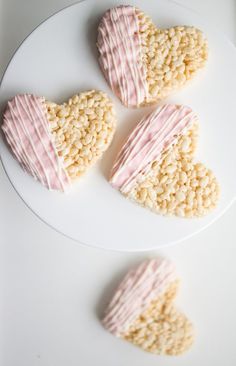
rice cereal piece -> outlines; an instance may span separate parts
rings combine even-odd
[[[193,326],[186,316],[180,312],[175,307],[174,302],[179,285],[179,283],[174,266],[169,260],[162,258],[157,258],[142,262],[138,267],[130,270],[118,287],[107,308],[102,322],[105,328],[114,335],[130,342],[146,351],[157,354],[176,355],[182,354],[189,349],[193,342]]]
[[[48,101],[43,97],[39,97],[28,94],[16,95],[12,100],[8,102],[4,115],[4,121],[2,127],[4,134],[13,154],[25,171],[26,171],[50,190],[66,191],[72,182],[81,175],[101,157],[110,144],[114,134],[116,122],[116,118],[113,104],[106,94],[100,91],[91,90],[87,92],[83,92],[70,98],[68,102],[61,105]]]
[[[201,163],[195,163],[194,158],[197,140],[198,117],[188,106],[166,104],[157,108],[154,112],[142,119],[132,132],[121,149],[111,171],[110,182],[113,187],[117,189],[125,196],[156,213],[166,215],[174,215],[187,218],[204,216],[216,207],[219,197],[219,186],[213,173]]]
[[[192,26],[177,26],[166,29],[157,28],[153,23],[150,18],[137,8],[133,6],[126,6],[122,5],[117,7],[110,9],[104,14],[99,25],[98,30],[97,46],[99,51],[99,63],[107,81],[113,91],[119,98],[124,105],[128,107],[138,107],[156,103],[184,85],[188,81],[194,77],[197,71],[205,66],[208,56],[208,46],[206,38],[200,30]]]

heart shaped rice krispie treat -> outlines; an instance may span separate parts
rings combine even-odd
[[[198,70],[205,66],[208,55],[207,42],[202,32],[195,27],[185,26],[178,26],[167,29],[160,29],[155,26],[149,17],[140,10],[132,6],[126,6],[122,5],[106,11],[99,25],[98,32],[97,46],[99,51],[99,63],[107,81],[113,91],[120,99],[123,104],[128,107],[137,107],[157,102],[167,96],[173,91],[178,89],[194,76]]]
[[[143,118],[140,123],[136,126],[121,149],[111,172],[110,183],[128,198],[157,213],[185,217],[199,217],[205,215],[216,206],[219,196],[219,186],[213,173],[201,163],[196,163],[193,158],[196,149],[198,118],[191,108],[186,106],[167,104],[159,107],[149,115]]]
[[[91,90],[74,96],[66,103],[59,105],[48,101],[43,97],[26,94],[15,96],[12,100],[8,102],[4,115],[4,121],[2,127],[4,134],[13,154],[24,170],[38,180],[46,187],[51,190],[65,191],[75,179],[80,176],[101,157],[104,152],[108,147],[112,140],[115,129],[116,119],[113,104],[106,94],[100,91]]]
[[[158,258],[145,261],[136,268],[130,270],[120,284],[106,310],[103,322],[104,327],[114,335],[129,341],[147,351],[157,354],[176,355],[181,354],[188,350],[193,342],[193,327],[191,323],[184,314],[180,313],[175,307],[174,300],[178,289],[179,283],[174,266],[170,261],[162,258]]]

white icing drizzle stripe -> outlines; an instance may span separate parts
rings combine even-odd
[[[130,6],[120,6],[109,10],[105,13],[100,23],[98,30],[98,37],[97,44],[100,55],[99,62],[106,78],[113,91],[121,100],[126,106],[135,107],[143,102],[148,93],[145,70],[142,64],[141,49],[141,42],[139,32],[138,16],[134,7]]]
[[[171,282],[177,279],[173,264],[168,260],[161,258],[149,260],[142,263],[135,269],[128,272],[128,273],[118,287],[107,309],[103,322],[104,327],[117,336],[122,336],[132,324],[149,306],[152,300],[157,299],[167,288]]]
[[[113,171],[115,174],[116,169],[120,166],[125,163],[126,164],[131,161],[132,157],[132,153],[137,147],[141,135],[144,135],[149,128],[149,126],[146,122],[146,118],[143,118],[139,124],[139,129],[135,128],[128,138],[126,145],[130,144],[130,148],[123,152],[121,150],[113,167]],[[150,126],[152,125],[155,120],[159,117],[160,113],[164,112],[166,106],[162,107],[164,108],[160,107],[156,110],[156,113],[153,113],[150,117]]]
[[[21,102],[21,98],[20,97],[18,102],[18,96],[16,96],[15,101],[15,106],[17,110],[18,114],[20,118],[20,122],[18,125],[19,129],[21,132],[21,136],[22,142],[25,138],[26,139],[28,146],[28,150],[31,162],[35,168],[36,171],[39,176],[39,178],[45,186],[48,186],[50,190],[51,188],[50,181],[49,181],[47,172],[44,167],[44,165],[40,159],[38,157],[38,152],[36,151],[36,147],[39,142],[40,144],[40,140],[38,138],[37,134],[32,134],[33,130],[35,133],[33,125],[34,126],[38,126],[34,122],[34,120],[32,124],[27,125],[27,122],[25,122],[25,119],[22,114],[23,109],[25,113],[24,107]],[[15,112],[13,108],[10,113],[14,114],[15,120],[15,126],[17,123]],[[22,109],[18,108],[20,103]],[[37,127],[35,129],[37,132]],[[34,137],[34,142],[33,140]]]
[[[123,40],[123,44],[121,44],[123,50],[122,54],[123,54],[128,50],[130,51],[130,54],[132,54],[132,58],[136,60],[136,50],[134,47],[134,42],[130,42],[130,38],[132,41],[132,34],[130,30],[129,24],[127,20],[127,16],[125,14],[124,7],[121,8],[122,12],[122,19],[124,23],[125,27],[125,29],[129,37],[127,41],[127,39],[121,32],[121,31],[120,27],[117,27],[117,32],[119,32],[119,37]],[[142,101],[142,96],[140,92],[140,88],[138,83],[140,75],[138,73],[138,69],[132,67],[130,62],[128,62],[129,72],[130,70],[135,87],[136,97],[138,101]],[[119,13],[117,8],[114,8],[114,13],[116,13],[117,18],[119,17]],[[136,20],[136,15],[134,18],[135,26],[138,28]],[[141,80],[143,84],[144,89],[146,84],[145,84],[141,78]],[[128,85],[129,85],[126,78],[125,78],[127,86]],[[118,24],[117,23],[114,18],[114,24]],[[129,101],[127,98],[127,103],[129,103]],[[122,55],[121,56],[121,61],[122,59]],[[139,39],[139,43],[140,45],[140,41]],[[129,92],[128,95],[129,97]]]
[[[140,175],[145,175],[150,168],[150,164],[154,161],[159,159],[162,153],[174,143],[180,134],[184,133],[197,119],[196,115],[188,106],[168,105],[158,107],[153,113],[143,118],[130,135],[127,141],[123,146],[112,169],[110,181],[114,187],[124,193],[128,193],[136,183]]]
[[[21,124],[16,123],[17,119],[16,120],[15,114],[13,109],[11,109],[9,110],[11,118],[6,120],[11,124],[12,124],[12,129],[13,133],[12,136],[13,140],[15,137],[17,141],[21,141],[23,142],[24,138],[24,131],[22,135],[22,131]],[[28,153],[26,149],[25,144],[20,142],[19,146],[17,145],[22,152],[22,154],[27,162],[28,170],[30,171],[31,169],[34,173],[34,177],[36,177],[41,174],[40,173],[37,168],[34,164],[30,155],[28,155]],[[14,133],[14,129],[17,133],[17,139],[16,136]]]
[[[124,105],[128,103],[129,88],[129,85],[126,78],[123,77],[125,75],[124,64],[122,60],[122,57],[119,46],[117,49],[117,52],[119,56],[119,60],[116,59],[114,53],[111,53],[110,57],[109,59],[109,55],[111,44],[115,49],[116,45],[117,44],[113,41],[112,30],[110,33],[110,45],[109,43],[106,34],[109,33],[109,28],[108,28],[106,19],[104,19],[104,23],[105,27],[107,33],[103,32],[104,34],[104,44],[106,48],[107,55],[107,59],[111,62],[107,63],[110,65],[109,71],[109,81],[112,89],[115,94],[117,91],[116,86],[113,82],[113,80],[114,76],[115,76],[118,81],[119,79],[120,85],[120,98],[124,101]],[[121,78],[118,72],[118,71],[119,66],[121,70],[122,77]],[[101,65],[101,57],[99,60]],[[114,70],[114,75],[113,74],[112,70]]]
[[[49,189],[65,191],[66,187],[70,184],[70,180],[64,167],[58,156],[52,140],[52,136],[49,131],[48,122],[46,116],[46,109],[43,98],[37,97],[26,94],[24,95],[18,95],[11,100],[8,104],[4,116],[4,121],[2,127],[8,143],[10,146],[14,155],[24,169]]]

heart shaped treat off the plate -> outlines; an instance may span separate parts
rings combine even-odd
[[[193,327],[191,323],[184,314],[180,313],[174,306],[174,300],[178,289],[179,283],[174,266],[169,260],[162,258],[155,258],[157,259],[146,260],[137,267],[129,271],[117,289],[113,297],[106,310],[103,322],[104,327],[113,334],[118,337],[125,339],[147,351],[157,354],[177,355],[183,353],[189,349],[193,342]]]
[[[4,113],[4,119],[2,127],[4,134],[13,154],[20,164],[22,168],[38,180],[46,187],[51,190],[65,191],[70,185],[72,181],[80,176],[101,157],[111,142],[115,131],[116,119],[113,104],[106,94],[100,91],[91,90],[91,91],[81,93],[70,98],[68,102],[60,105],[48,101],[43,97],[39,97],[27,94],[18,95],[8,102],[7,107]]]
[[[126,6],[122,5],[106,11],[100,23],[98,30],[97,46],[99,51],[99,62],[102,70],[108,83],[114,92],[125,106],[130,107],[137,107],[155,103],[169,95],[173,90],[177,90],[193,77],[198,70],[204,67],[208,56],[208,50],[207,41],[201,31],[194,27],[190,26],[177,26],[167,29],[160,29],[156,27],[148,16],[138,9],[132,6]]]
[[[219,198],[219,186],[213,173],[201,163],[195,163],[193,159],[196,147],[198,119],[196,114],[189,107],[185,106],[167,104],[157,108],[154,112],[142,119],[132,132],[120,152],[112,169],[110,181],[113,187],[117,189],[128,198],[157,213],[185,217],[199,217],[206,214],[215,207]]]

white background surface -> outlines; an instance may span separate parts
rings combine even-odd
[[[195,345],[189,353],[179,358],[161,358],[144,353],[110,336],[98,326],[98,317],[118,278],[128,266],[146,255],[110,253],[81,247],[51,230],[38,220],[24,205],[15,193],[1,167],[0,176],[0,268],[1,304],[0,362],[3,366],[66,365],[83,365],[87,366],[105,364],[104,360],[110,359],[109,349],[113,350],[114,361],[111,366],[126,366],[132,360],[137,366],[165,365],[198,366],[202,364],[218,366],[223,364],[236,365],[235,331],[236,323],[235,313],[236,303],[235,279],[236,275],[236,229],[235,225],[236,209],[235,205],[216,223],[202,233],[183,243],[161,252],[173,259],[183,280],[182,287],[178,302],[195,323],[197,334]],[[42,20],[55,11],[74,2],[58,0],[52,1],[0,0],[0,69],[2,73],[15,49],[26,35]],[[236,41],[235,18],[236,12],[234,0],[207,0],[203,1],[191,0],[181,0],[180,2],[198,11],[213,24],[224,31],[234,42]],[[90,335],[86,331],[87,327],[92,330]]]

